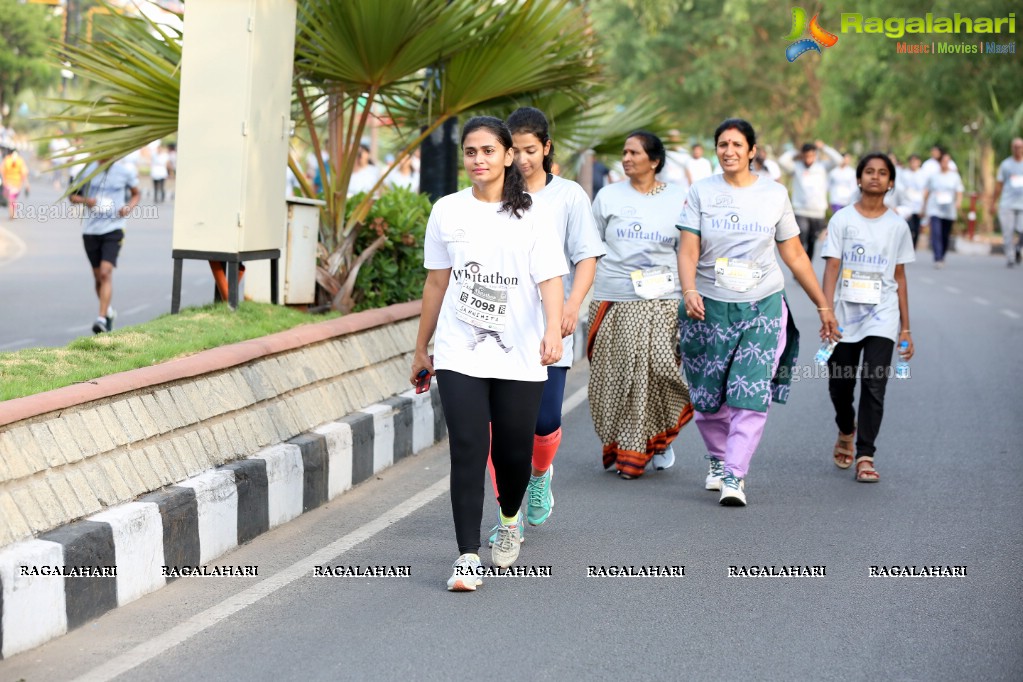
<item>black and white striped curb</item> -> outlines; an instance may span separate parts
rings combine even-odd
[[[166,568],[186,569],[210,562],[235,547],[334,498],[396,462],[445,438],[445,426],[437,390],[418,395],[411,391],[366,408],[253,455],[144,496],[0,550],[0,659],[30,649],[159,588],[176,577],[165,576]]]

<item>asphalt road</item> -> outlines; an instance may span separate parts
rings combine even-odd
[[[25,204],[24,217],[10,221],[6,207],[0,207],[0,303],[4,324],[0,325],[0,352],[32,347],[61,347],[79,336],[89,335],[98,310],[91,269],[83,248],[80,219],[70,215],[70,203],[59,200],[60,193],[47,178],[36,178]],[[170,312],[173,265],[171,254],[173,215],[173,199],[154,206],[147,177],[140,183],[145,194],[138,209],[140,217],[130,219],[114,278],[113,304],[118,313],[115,328],[144,322]],[[185,261],[183,269],[182,307],[212,303],[214,284],[206,262]]]
[[[585,400],[565,416],[563,447],[555,464],[556,509],[548,525],[527,531],[519,566],[552,566],[552,577],[487,579],[477,593],[448,594],[444,584],[457,553],[446,488],[447,454],[444,443],[401,463],[341,498],[222,557],[221,564],[259,565],[259,577],[182,579],[55,641],[0,663],[1,680],[224,680],[317,680],[578,679],[1023,680],[1023,520],[1021,442],[1023,271],[1006,269],[998,257],[950,257],[946,270],[934,270],[922,251],[921,262],[907,267],[916,347],[911,379],[890,384],[877,460],[882,482],[865,486],[832,465],[833,418],[824,380],[810,378],[795,385],[789,405],[773,407],[766,434],[750,470],[747,508],[724,508],[702,487],[705,450],[694,425],[686,426],[676,444],[676,467],[629,482],[604,472]],[[329,545],[329,564],[410,566],[411,577],[371,578],[314,577],[303,559]],[[826,565],[824,578],[728,577],[729,565]],[[588,566],[685,565],[684,578],[586,577]],[[868,577],[872,565],[966,566],[966,577]],[[803,332],[802,361],[812,359],[815,311],[791,283],[792,310]],[[586,385],[585,363],[570,372],[569,396]],[[488,501],[484,532],[495,507]]]

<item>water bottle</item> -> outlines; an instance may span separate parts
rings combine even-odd
[[[822,367],[826,367],[829,359],[838,343],[838,340],[826,340],[819,348],[815,355],[815,360],[816,364]],[[842,332],[843,330],[840,326],[837,331]]]
[[[899,358],[896,364],[895,371],[895,377],[898,379],[905,379],[910,378],[910,370],[908,361],[903,358],[903,353],[908,350],[908,341],[901,341],[899,345]]]

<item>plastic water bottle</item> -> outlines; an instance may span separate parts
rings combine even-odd
[[[908,350],[908,341],[902,341],[899,345],[899,358],[896,364],[895,371],[895,377],[898,379],[906,379],[910,378],[910,369],[908,361],[903,358],[903,353]]]
[[[838,340],[826,340],[819,348],[815,355],[815,360],[816,364],[823,367],[827,366],[828,361],[838,343]],[[842,332],[843,330],[840,326],[837,331]]]

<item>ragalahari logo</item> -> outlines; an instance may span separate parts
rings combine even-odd
[[[793,7],[792,12],[792,30],[785,40],[794,41],[786,48],[786,57],[790,63],[795,61],[798,57],[807,52],[813,50],[819,54],[822,52],[821,47],[832,47],[838,42],[838,36],[823,29],[818,22],[818,15],[814,15],[808,26],[810,38],[801,38],[807,29],[807,12],[800,7]]]

